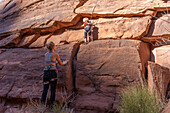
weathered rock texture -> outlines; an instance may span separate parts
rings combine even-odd
[[[1,36],[5,38],[4,40],[8,40],[5,37],[9,38],[7,43],[4,45],[15,46],[19,46],[29,47],[29,46],[33,47],[37,47],[38,45],[30,45],[35,42],[39,37],[45,34],[48,34],[56,32],[55,31],[65,27],[73,26],[77,24],[80,18],[75,16],[77,15],[73,13],[73,11],[76,6],[79,2],[78,0],[73,0],[75,1],[69,0],[68,1],[60,0],[62,1],[54,0],[49,1],[45,0],[34,0],[30,1],[14,0],[5,0],[7,1],[2,1],[1,5],[2,9],[0,11],[0,21],[1,19],[0,26],[1,26],[0,31]],[[17,32],[21,32],[19,36],[13,35],[13,34]],[[27,38],[29,35],[34,35],[31,37]],[[43,47],[46,40],[44,42],[42,38],[43,43]],[[26,39],[28,41],[25,41],[25,37]],[[48,37],[45,38],[48,39]],[[3,47],[3,45],[0,46]],[[10,45],[13,44],[15,45]]]
[[[0,7],[0,47],[24,47],[26,48],[43,47],[45,43],[51,40],[55,40],[56,45],[60,45],[65,43],[76,42],[83,42],[82,17],[91,17],[91,13],[96,2],[96,0],[60,0],[34,0],[30,1],[22,0],[2,0]],[[147,34],[150,26],[152,22],[151,20],[153,16],[158,16],[161,20],[163,19],[168,20],[165,16],[161,17],[158,14],[162,11],[168,11],[170,7],[169,3],[167,3],[161,0],[135,0],[127,1],[107,0],[99,0],[94,11],[93,18],[94,22],[98,25],[98,30],[94,31],[98,38],[96,39],[111,38],[115,39],[128,38],[139,39],[143,40],[147,42],[155,42],[155,37],[149,38],[151,37],[141,38]],[[158,33],[154,32],[153,35],[160,34],[158,31]],[[155,25],[161,23],[159,20]],[[168,29],[167,25],[163,25],[167,28],[164,29]],[[165,35],[163,31],[161,35]]]
[[[106,40],[102,41],[96,41],[89,44],[85,46],[81,45],[78,53],[77,60],[77,69],[76,84],[78,91],[78,96],[74,102],[73,105],[79,112],[94,112],[102,113],[116,110],[119,100],[119,94],[124,87],[137,83],[140,83],[140,80],[144,79],[142,77],[144,70],[142,66],[146,65],[147,62],[150,58],[150,54],[148,44],[143,43],[143,42],[132,40],[119,40],[115,41],[111,40]],[[146,55],[145,56],[145,57],[140,55],[141,53]]]
[[[128,0],[119,0],[121,1],[113,0],[108,0],[102,1],[104,0],[98,0],[95,11],[94,12],[94,13],[99,14],[130,14],[152,14],[152,12],[148,11],[147,10],[151,8],[165,6],[167,6],[167,4],[163,4],[163,1],[161,0],[139,0],[141,1],[137,0],[132,0],[134,1]],[[92,10],[89,10],[92,6],[93,8],[96,3],[96,0],[85,0],[83,1],[87,1],[83,6],[76,9],[76,12],[79,13],[89,13],[90,15],[91,11]],[[103,10],[104,9],[106,10]]]
[[[153,51],[153,60],[160,65],[165,67],[170,68],[170,59],[169,61],[170,57],[170,46],[163,46],[161,47],[155,48]]]
[[[140,17],[142,18],[137,17],[127,18],[123,17],[112,19],[104,19],[102,18],[97,20],[97,22],[94,21],[94,23],[96,23],[98,28],[99,28],[98,32],[99,30],[98,36],[99,34],[99,39],[110,38],[121,39],[130,38],[134,38],[138,37],[143,36],[145,35],[147,30],[147,26],[151,23],[150,22],[151,17],[149,16],[145,16],[147,17]],[[109,27],[106,27],[107,26]]]
[[[155,21],[153,21],[153,24],[156,24],[153,26],[155,26],[153,30],[151,35],[155,36],[158,35],[158,36],[166,34],[170,34],[170,30],[168,29],[169,25],[168,23],[170,22],[169,18],[170,16],[170,14],[164,14],[164,15]]]
[[[163,98],[165,98],[167,95],[169,91],[168,90],[168,84],[170,84],[170,69],[163,67],[162,67],[159,65],[155,63],[151,62],[149,62],[148,69],[148,86],[149,90],[153,93],[155,92],[160,96]]]
[[[69,59],[69,63],[67,66],[63,67],[58,66],[59,70],[59,75],[58,88],[66,87],[67,91],[70,93],[73,89],[75,77],[78,90],[78,95],[75,101],[71,104],[75,109],[77,113],[86,112],[84,113],[90,112],[95,113],[113,111],[117,109],[118,105],[120,91],[127,86],[136,83],[141,83],[147,76],[147,63],[151,55],[151,45],[155,46],[160,46],[169,44],[170,35],[169,28],[169,23],[170,2],[167,0],[99,0],[96,4],[96,0],[3,0],[0,4],[0,48],[5,48],[0,50],[0,112],[22,112],[17,108],[23,108],[22,103],[16,105],[12,107],[7,104],[14,100],[25,102],[31,94],[35,98],[40,98],[42,90],[42,74],[45,49],[41,48],[47,43],[52,41],[57,45],[63,45],[58,47],[57,53],[58,52],[63,60]],[[82,21],[84,17],[90,18],[92,22],[97,25],[92,29],[93,33],[92,40],[100,40],[91,43],[85,46],[79,46],[83,41],[84,33]],[[149,68],[149,77],[156,76],[151,87],[156,87],[159,91],[161,84],[168,84],[168,79],[163,83],[158,82],[160,75],[158,74],[164,74],[167,69],[154,64],[150,63]],[[160,48],[156,50],[156,62],[164,66],[169,67],[169,54],[164,47],[163,51],[167,53],[165,55]],[[91,15],[93,8],[96,5],[93,15]],[[60,100],[61,99],[58,95],[56,99]],[[145,42],[152,43],[151,44],[143,43]],[[132,40],[124,40],[126,39],[134,39]],[[154,85],[158,83],[158,87]],[[165,96],[165,92],[163,89],[163,93]],[[27,49],[29,48],[36,48],[34,49]]]
[[[0,56],[0,99],[2,99],[4,104],[4,109],[8,104],[8,100],[12,100],[12,102],[17,101],[26,101],[31,97],[35,99],[39,99],[41,97],[42,89],[42,79],[44,64],[44,54],[45,54],[47,50],[45,49],[1,49]],[[68,59],[69,61],[68,65],[64,66],[57,66],[59,71],[58,78],[58,90],[57,92],[59,93],[64,89],[71,91],[73,90],[72,75],[72,62],[75,55],[79,46],[79,44],[77,44],[73,43],[68,45],[57,47],[57,51],[60,55],[61,59],[64,60]],[[55,95],[60,95],[56,98],[61,101],[61,95],[57,94]]]
[[[58,66],[59,73],[58,78],[58,87],[57,100],[61,100],[61,96],[59,91],[63,90],[65,87],[68,92],[72,92],[74,84],[73,78],[76,77],[76,87],[78,91],[78,95],[74,102],[71,104],[75,109],[76,112],[106,112],[110,110],[113,111],[117,109],[119,100],[119,94],[123,88],[130,85],[141,82],[144,78],[145,73],[145,69],[147,62],[150,58],[150,51],[149,44],[134,40],[103,40],[90,43],[87,46],[81,45],[79,49],[79,44],[75,43],[70,44],[61,46],[57,46],[57,51],[60,55],[63,60],[69,59],[69,64],[64,67]],[[5,112],[6,111],[7,113],[10,109],[15,111],[23,108],[22,104],[24,104],[30,96],[38,100],[41,96],[42,90],[42,75],[44,64],[44,55],[46,51],[45,49],[17,49],[1,49],[0,54],[0,60],[1,58],[0,67],[0,97],[2,100]],[[8,107],[10,103],[6,100],[22,101],[21,107]]]

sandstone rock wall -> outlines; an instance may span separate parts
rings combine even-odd
[[[148,77],[149,87],[151,90],[155,88],[165,96],[167,85],[169,82],[169,78],[168,69],[161,66],[165,66],[169,68],[168,58],[168,47],[161,47],[164,49],[156,49],[155,60],[159,65],[150,62],[148,67],[148,61],[151,60],[151,48],[169,44],[170,35],[169,28],[169,22],[170,2],[166,0],[98,0],[97,5],[95,0],[2,0],[0,4],[0,88],[0,112],[21,112],[30,96],[31,95],[35,99],[39,99],[42,91],[42,74],[45,49],[43,48],[46,43],[52,41],[57,45],[57,51],[63,60],[69,59],[69,63],[66,67],[58,66],[59,71],[59,75],[57,96],[56,100],[62,100],[58,90],[65,88],[70,94],[76,85],[78,91],[77,99],[70,105],[75,108],[75,112],[80,113],[94,113],[113,112],[119,107],[119,94],[123,88],[136,83],[142,83],[144,79]],[[87,45],[80,45],[83,41],[84,33],[82,21],[84,17],[90,18],[92,22],[96,24],[92,31],[93,31],[92,42]],[[94,6],[96,6],[93,14],[91,19],[91,14]],[[164,82],[159,82],[161,78]],[[165,87],[162,89],[159,87]]]
[[[146,52],[149,51],[148,45],[140,41],[130,40],[116,40],[118,41],[110,40],[104,40],[102,41],[98,41],[92,42],[87,45],[81,45],[78,53],[77,60],[77,67],[76,84],[78,92],[78,96],[75,101],[74,101],[72,106],[74,106],[76,110],[77,111],[85,113],[86,112],[93,112],[95,111],[101,113],[112,111],[116,110],[119,104],[118,105],[119,99],[119,95],[122,89],[130,85],[138,84],[138,83],[142,82],[139,80],[143,80],[142,76],[142,72],[144,72],[145,71],[141,68],[148,62],[146,61],[150,60],[150,54]],[[142,53],[145,54],[145,57],[139,55]],[[147,56],[147,60],[144,61],[143,59],[146,59]],[[145,50],[142,50],[144,46]]]
[[[29,98],[38,99],[38,101],[41,97],[43,87],[41,86],[43,85],[42,80],[44,64],[44,56],[47,51],[46,49],[25,49],[19,48],[17,49],[1,49],[0,56],[0,98],[1,104],[5,110],[7,110],[11,109],[10,104],[14,102],[19,102],[14,104],[14,106],[17,106],[16,109],[21,109],[23,105],[27,103],[28,100],[29,102]],[[73,62],[72,62],[75,55],[79,46],[79,44],[74,43],[72,44],[66,45],[58,47],[57,48],[57,52],[59,53],[62,60],[69,60],[69,63],[65,66],[57,66],[59,72],[58,77],[58,86],[56,96],[57,94],[57,100],[62,100],[61,94],[60,94],[62,90],[66,89],[67,91],[71,91],[73,90],[72,75],[72,66]]]
[[[147,63],[150,58],[150,54],[148,54],[149,48],[148,44],[144,43],[140,41],[132,40],[101,40],[92,42],[87,45],[83,45],[79,46],[79,44],[75,43],[59,46],[57,46],[57,51],[60,55],[63,60],[69,59],[69,63],[66,67],[58,66],[59,73],[58,77],[59,79],[58,81],[57,100],[61,100],[61,92],[65,87],[67,91],[71,93],[74,87],[74,84],[76,84],[77,91],[78,95],[75,101],[70,105],[75,108],[76,112],[106,112],[110,110],[113,111],[117,109],[119,100],[119,94],[123,88],[133,84],[140,83],[143,78],[145,73],[144,69]],[[1,80],[0,78],[1,93],[0,97],[2,100],[4,108],[7,111],[13,107],[8,108],[9,104],[8,100],[13,100],[25,102],[31,97],[38,100],[41,96],[42,90],[42,78],[44,63],[44,55],[46,51],[45,49],[23,49],[19,48],[17,49],[1,49],[1,53],[0,58],[1,59],[0,66]],[[76,78],[75,83],[72,79]],[[141,54],[145,54],[145,56],[139,55]],[[23,108],[17,107],[16,109]],[[24,104],[23,102],[21,106]],[[144,68],[141,67],[144,66]]]
[[[148,86],[149,90],[153,93],[155,92],[163,98],[165,98],[168,92],[167,93],[168,89],[168,86],[170,82],[170,69],[168,68],[162,67],[159,65],[155,63],[151,62],[149,62],[148,69]]]
[[[82,19],[84,17],[91,17],[91,13],[96,2],[96,0],[70,0],[66,1],[62,0],[34,0],[30,1],[16,0],[4,0],[1,2],[0,17],[0,47],[24,47],[26,48],[43,47],[45,43],[51,40],[55,40],[56,45],[65,43],[76,42],[80,42],[83,40]],[[94,11],[93,18],[93,22],[97,24],[98,31],[93,31],[98,35],[98,39],[106,39],[108,38],[119,39],[123,38],[140,39],[144,41],[149,42],[155,43],[155,39],[158,39],[157,35],[161,36],[166,34],[167,37],[167,32],[158,33],[157,30],[153,32],[151,36],[157,36],[155,37],[147,37],[143,38],[148,32],[150,26],[154,25],[156,30],[162,20],[167,20],[163,23],[167,24],[166,21],[169,21],[166,16],[161,17],[157,14],[161,14],[164,11],[168,13],[170,3],[160,0],[133,0],[129,1],[105,0],[99,0]],[[168,28],[165,24],[162,28],[164,32]],[[156,19],[160,20],[153,25],[153,23]]]
[[[155,62],[162,66],[169,68],[170,68],[170,63],[169,58],[170,60],[170,54],[169,56],[170,52],[170,46],[168,45],[169,46],[164,46],[156,48],[152,51],[153,53],[153,60],[155,60]]]

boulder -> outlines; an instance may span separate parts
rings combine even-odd
[[[152,94],[153,93],[155,92],[156,93],[163,98],[164,98],[168,95],[167,94],[169,91],[168,87],[170,86],[168,86],[170,83],[170,69],[166,68],[167,67],[160,66],[160,65],[153,62],[149,62],[148,65],[148,87]]]
[[[122,74],[136,76],[135,74],[139,72],[136,71],[138,67],[139,66],[135,67],[135,63],[131,63],[132,65],[127,66],[133,69],[132,70],[128,69],[127,68],[126,63],[130,62],[135,62],[139,61],[139,63],[144,64],[146,65],[148,60],[150,59],[150,50],[149,44],[141,42],[142,41],[132,40],[101,40],[99,41],[95,41],[88,44],[87,46],[81,45],[80,49],[78,53],[78,66],[82,72],[82,74],[88,74],[95,73],[95,75],[105,75],[106,73],[110,75],[124,75]],[[125,71],[120,71],[120,70],[124,70]],[[145,54],[145,56],[143,55],[141,54]],[[110,66],[113,64],[114,66]],[[120,57],[120,60],[116,60],[119,59]],[[124,55],[125,53],[126,55],[126,56]],[[132,60],[129,59],[132,58]],[[143,62],[140,61],[143,60]]]
[[[164,13],[162,12],[161,14],[163,15],[157,19],[153,20],[151,25],[150,28],[148,35],[149,36],[159,36],[166,35],[170,34],[169,26],[169,22],[168,24],[169,20],[170,14],[164,14],[169,12],[165,11]]]
[[[76,86],[78,91],[78,95],[79,95],[73,103],[72,106],[79,111],[89,110],[98,112],[107,112],[111,110],[113,111],[117,109],[118,108],[114,106],[118,106],[119,96],[120,93],[122,89],[130,85],[132,85],[138,83],[143,79],[142,75],[144,75],[144,71],[141,67],[146,65],[148,60],[150,59],[149,48],[148,44],[146,44],[140,41],[132,40],[99,40],[101,41],[96,41],[92,42],[87,45],[81,45],[77,56],[77,67],[76,82]],[[140,56],[141,52],[146,54],[144,58],[141,54]],[[91,100],[90,102],[87,100]]]
[[[163,46],[156,48],[153,50],[152,49],[153,55],[153,56],[152,60],[156,62],[155,63],[159,64],[160,65],[165,67],[170,68],[170,60],[169,62],[170,56],[170,47],[168,44],[167,46]]]

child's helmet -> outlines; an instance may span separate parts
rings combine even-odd
[[[89,20],[87,17],[85,18],[83,18],[83,22],[87,21],[88,20]]]

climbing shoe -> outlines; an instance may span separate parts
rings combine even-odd
[[[83,45],[87,45],[87,42],[86,42],[84,43],[83,44]]]

